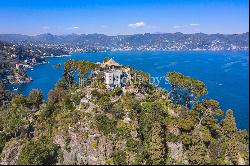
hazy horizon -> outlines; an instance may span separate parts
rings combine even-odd
[[[187,35],[200,34],[213,35],[217,34],[228,35],[239,35],[247,33],[249,33],[249,31],[245,31],[247,32],[237,33],[233,33],[229,34],[223,33],[202,33],[204,32],[190,33],[174,32],[170,33],[172,32],[157,32],[147,33],[149,32],[142,33],[126,34],[120,34],[112,35],[100,33],[83,33],[79,34],[75,33],[61,34],[56,34],[48,32],[37,34],[31,35],[27,34],[15,33],[0,33],[0,35],[19,35],[32,36],[30,37],[35,36],[49,34],[59,36],[76,35],[93,35],[95,34],[100,35],[113,36],[117,36],[121,35],[122,36],[131,35],[135,35],[152,34],[172,34],[179,33]]]

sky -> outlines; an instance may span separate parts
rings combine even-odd
[[[218,33],[229,34],[235,34],[249,32],[249,0],[135,0],[47,0],[0,0],[0,34],[20,34],[35,35],[45,33],[60,34],[89,34],[96,33],[110,35],[128,34],[149,33],[173,33],[177,32],[188,33],[198,33],[200,32],[210,34]]]

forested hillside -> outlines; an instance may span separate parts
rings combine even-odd
[[[216,100],[203,98],[209,91],[203,82],[175,72],[166,73],[166,78],[173,87],[170,92],[148,83],[148,74],[141,71],[134,71],[143,75],[146,79],[139,83],[133,82],[125,89],[119,88],[107,90],[99,79],[96,84],[91,84],[92,78],[88,78],[88,84],[81,86],[67,78],[72,78],[67,71],[71,67],[83,74],[94,66],[89,63],[79,62],[77,66],[67,66],[72,63],[66,63],[64,76],[49,93],[47,101],[43,101],[41,91],[35,89],[27,96],[18,94],[9,99],[5,97],[7,92],[0,88],[1,101],[5,101],[0,107],[0,164],[111,164],[128,165],[137,164],[148,164],[152,165],[159,164],[189,164],[193,165],[202,164],[248,164],[249,152],[249,135],[247,131],[237,129],[235,119],[232,110],[221,110],[220,105]]]

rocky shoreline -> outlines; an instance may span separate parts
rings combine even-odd
[[[33,67],[36,66],[48,63],[45,60],[44,62],[32,64],[33,65],[25,65],[21,64],[22,66],[22,69],[19,69],[19,67],[17,67],[17,71],[13,73],[15,74],[13,75],[8,75],[7,77],[8,83],[12,85],[16,84],[20,84],[29,83],[33,81],[33,79],[29,76],[27,74],[27,70],[29,69],[33,70]],[[16,64],[16,65],[20,65],[20,64]]]

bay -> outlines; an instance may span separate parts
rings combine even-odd
[[[217,52],[203,51],[194,51],[182,52],[178,51],[168,52],[158,52],[117,52],[95,53],[88,53],[74,54],[68,57],[47,58],[48,63],[34,67],[34,70],[29,70],[28,75],[32,77],[34,81],[30,83],[19,85],[17,92],[27,95],[33,89],[41,89],[46,100],[48,93],[54,86],[57,81],[62,77],[63,71],[63,66],[64,62],[71,59],[80,60],[86,60],[94,62],[101,62],[106,57],[111,57],[119,63],[130,66],[136,69],[142,70],[150,73],[152,77],[160,79],[159,86],[169,89],[169,86],[164,79],[167,72],[172,71],[176,71],[200,80],[204,82],[208,88],[208,93],[207,98],[215,99],[219,101],[223,110],[225,111],[230,108],[233,109],[236,119],[238,128],[248,130],[249,118],[249,51],[221,51]],[[55,63],[63,65],[59,68],[54,67]]]

